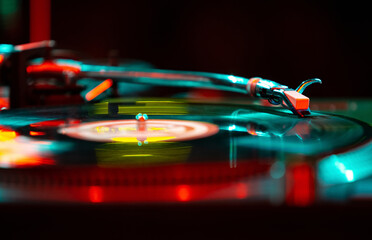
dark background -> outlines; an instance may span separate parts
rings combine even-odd
[[[261,0],[238,2],[227,0],[222,2],[188,1],[130,1],[108,0],[100,1],[52,0],[52,25],[51,37],[58,42],[58,47],[80,51],[82,56],[93,58],[105,58],[111,49],[119,50],[121,57],[148,61],[158,68],[216,72],[250,77],[257,76],[270,79],[294,87],[307,78],[318,77],[324,80],[324,85],[309,88],[306,95],[322,97],[371,97],[370,66],[372,26],[368,1],[324,1],[318,0],[298,1],[279,1]],[[5,223],[5,234],[15,238],[34,236],[46,239],[65,239],[72,236],[121,237],[131,235],[138,237],[166,236],[188,239],[196,236],[233,238],[240,233],[252,236],[284,237],[288,239],[313,239],[322,236],[329,238],[360,238],[368,227],[371,209],[344,206],[302,209],[262,208],[236,208],[207,207],[174,209],[167,206],[163,208],[118,208],[106,206],[96,208],[77,206],[73,208],[53,206],[5,206],[1,210],[0,223]],[[0,43],[21,44],[29,41],[29,5],[27,0],[0,0]],[[11,15],[4,12],[4,2],[20,4]]]
[[[231,74],[248,77],[258,76],[276,81],[294,88],[306,78],[320,77],[325,83],[321,86],[314,86],[305,92],[307,96],[330,97],[371,97],[369,73],[372,37],[370,10],[366,1],[282,1],[258,0],[241,2],[231,1],[121,1],[117,0],[89,1],[60,0],[52,2],[51,38],[56,40],[59,48],[71,49],[81,52],[82,56],[93,58],[107,57],[110,49],[117,49],[121,57],[147,61],[159,68],[166,69],[205,71]],[[0,41],[4,43],[23,43],[28,41],[28,1],[17,0],[21,6],[10,32],[7,21],[0,22]]]

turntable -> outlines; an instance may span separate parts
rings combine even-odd
[[[2,204],[27,203],[97,205],[120,204],[125,207],[154,204],[158,206],[216,206],[220,208],[237,205],[244,208],[263,206],[276,208],[337,205],[358,202],[369,203],[372,195],[372,145],[371,110],[369,100],[310,101],[303,93],[308,85],[322,82],[316,78],[304,81],[296,90],[270,80],[212,73],[159,70],[143,64],[110,65],[96,65],[59,57],[54,51],[53,40],[16,46],[1,45],[1,66],[3,81],[9,88],[3,87],[3,109],[0,114],[0,196]],[[231,91],[241,93],[241,97],[229,99],[223,98],[195,99],[190,93],[172,92],[173,98],[148,97],[152,85]],[[135,96],[143,93],[146,97]]]
[[[183,72],[131,66],[105,66],[86,64],[53,56],[54,41],[45,41],[17,46],[3,45],[2,59],[2,68],[10,79],[10,109],[4,109],[1,113],[1,171],[0,180],[3,186],[3,201],[121,202],[240,201],[272,204],[307,205],[335,200],[334,188],[339,188],[340,184],[357,185],[372,174],[371,162],[371,127],[366,123],[346,117],[319,112],[310,112],[309,98],[302,94],[306,87],[313,83],[322,83],[318,78],[305,81],[295,90],[275,82],[258,78],[248,79],[231,75],[195,72]],[[96,96],[110,88],[114,97],[118,96],[123,88],[129,88],[131,83],[157,85],[208,88],[239,92],[261,99],[258,103],[248,99],[211,101],[180,98],[120,98],[95,101]],[[72,105],[84,101],[83,86],[79,85],[83,79],[96,87],[85,93],[85,101],[94,103]],[[338,193],[347,201],[369,193],[359,192],[353,195]],[[60,106],[62,102],[70,105]]]

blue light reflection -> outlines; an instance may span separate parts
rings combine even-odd
[[[318,164],[318,178],[321,184],[326,185],[338,184],[352,182],[371,176],[372,176],[372,141],[353,151],[340,154],[336,155],[332,155],[321,160]]]

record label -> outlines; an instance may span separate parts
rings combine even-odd
[[[208,137],[216,134],[219,130],[218,126],[210,123],[181,120],[149,120],[145,122],[141,122],[134,120],[115,120],[111,121],[104,121],[84,123],[62,128],[58,132],[74,138],[91,141],[102,142],[142,142],[173,141],[185,141]]]

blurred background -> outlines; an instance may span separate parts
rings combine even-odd
[[[146,61],[161,69],[190,70],[223,73],[247,77],[257,76],[276,81],[294,88],[305,79],[316,77],[323,79],[324,85],[310,88],[306,95],[321,97],[370,97],[370,64],[372,33],[370,11],[367,2],[329,1],[289,1],[255,0],[242,2],[228,1],[124,1],[116,0],[94,1],[81,1],[65,0],[61,1],[31,0],[37,3],[36,15],[42,18],[48,19],[40,6],[45,4],[45,8],[50,9],[50,21],[36,27],[51,30],[45,35],[57,41],[57,48],[76,50],[83,58],[100,59],[108,57],[110,51],[116,50],[121,58],[136,59]],[[33,9],[29,0],[0,0],[0,43],[21,44],[37,38],[31,34],[30,12]]]

